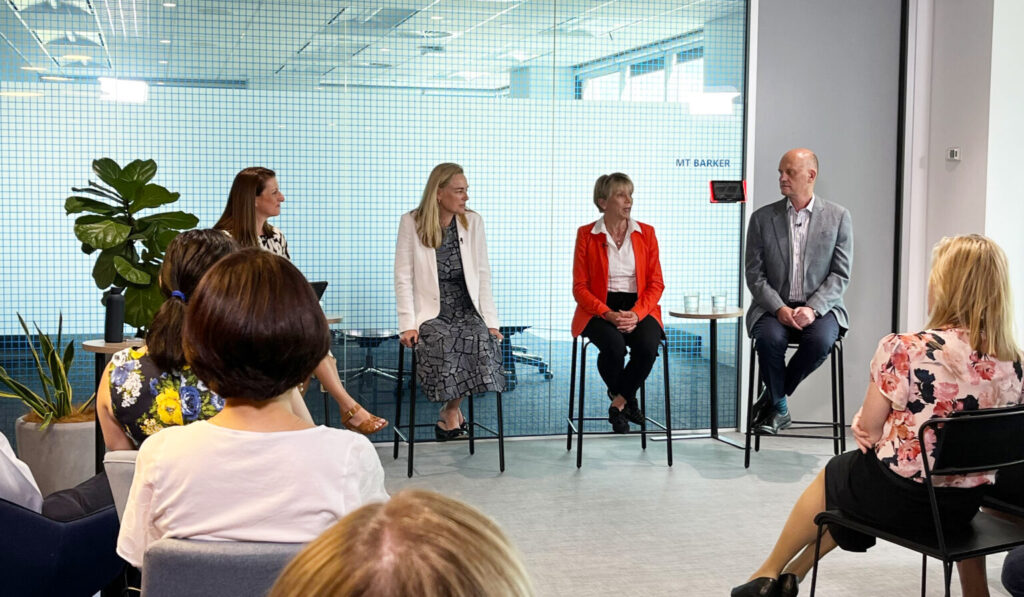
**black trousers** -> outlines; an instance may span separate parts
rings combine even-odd
[[[624,398],[634,399],[639,388],[650,372],[657,355],[659,341],[664,331],[655,318],[649,315],[640,320],[634,331],[627,334],[622,333],[611,323],[599,317],[593,317],[582,332],[599,350],[597,362],[598,370],[611,395],[621,394]],[[637,301],[637,293],[620,293],[610,292],[606,302],[613,311],[629,310]],[[626,350],[628,346],[630,357],[626,363]]]
[[[802,330],[788,327],[779,322],[773,314],[765,314],[753,326],[751,335],[754,339],[762,377],[774,404],[779,402],[785,396],[792,396],[798,384],[823,363],[840,333],[840,327],[834,314],[830,312],[822,317],[816,318],[813,323]],[[788,342],[798,342],[798,348],[787,364],[785,358]],[[792,302],[791,307],[800,305]]]

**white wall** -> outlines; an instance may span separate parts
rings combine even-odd
[[[900,10],[899,3],[886,0],[851,2],[840,0],[774,0],[758,4],[757,26],[756,103],[754,114],[753,175],[748,182],[754,209],[779,199],[776,170],[781,154],[792,147],[807,146],[816,151],[820,160],[820,177],[816,191],[827,199],[843,205],[851,211],[855,236],[854,269],[845,301],[851,317],[851,329],[846,345],[847,417],[851,416],[859,406],[865,387],[866,367],[880,337],[890,331],[894,229],[894,205]],[[797,419],[831,419],[829,379],[827,363],[801,386],[791,404]]]
[[[1016,292],[1016,320],[1019,340],[1024,320],[1024,243],[1020,231],[1024,216],[1024,205],[1019,199],[1018,171],[1021,153],[1019,144],[1024,132],[1024,118],[1019,107],[1024,101],[1024,85],[1018,68],[1024,45],[1019,33],[1024,25],[1024,5],[1015,0],[979,0],[969,3],[953,0],[916,0],[916,35],[909,58],[910,80],[907,154],[909,158],[906,197],[904,251],[903,323],[907,329],[918,329],[925,324],[926,283],[932,246],[944,236],[982,232],[1000,243],[1010,260],[1011,282]],[[960,147],[961,162],[948,161],[945,154],[949,147]]]
[[[993,15],[989,115],[989,125],[985,233],[1002,246],[1010,261],[1011,283],[1016,295],[1015,314],[1017,338],[1021,340],[1024,329],[1024,203],[1020,195],[1020,168],[1024,153],[1021,149],[1021,141],[1024,137],[1024,80],[1020,66],[1021,58],[1024,54],[1024,4],[1017,0],[995,0]]]

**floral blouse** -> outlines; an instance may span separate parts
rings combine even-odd
[[[111,404],[114,415],[130,439],[138,446],[149,436],[166,427],[182,425],[213,417],[224,407],[224,401],[196,377],[189,366],[169,372],[161,371],[143,349],[128,348],[113,355],[110,379]]]
[[[271,226],[273,232],[269,235],[259,234],[257,237],[260,247],[274,254],[285,257],[290,260],[290,255],[286,238],[281,231],[277,227]],[[226,235],[231,236],[231,232],[227,230],[222,230]]]
[[[931,418],[946,417],[956,411],[995,408],[1015,405],[1022,401],[1022,361],[1001,361],[973,351],[969,343],[969,331],[955,328],[946,330],[933,329],[913,334],[890,334],[881,340],[870,366],[870,380],[891,403],[892,409],[884,425],[881,438],[874,447],[878,459],[898,475],[920,482],[924,480],[921,439],[917,435],[920,425]],[[973,487],[994,482],[994,475],[989,473],[970,474],[935,478],[935,486]],[[929,433],[924,439],[924,449],[931,459],[934,448],[934,435]]]

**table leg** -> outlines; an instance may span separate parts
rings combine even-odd
[[[738,448],[745,447],[727,438],[719,437],[718,430],[718,397],[717,380],[718,376],[717,357],[718,340],[717,335],[717,319],[709,319],[709,337],[710,377],[709,381],[710,395],[710,436],[711,438]]]
[[[98,474],[103,471],[103,461],[105,450],[101,427],[98,418],[98,409],[94,400],[95,444],[95,450],[94,454],[95,460],[95,472]],[[95,387],[98,391],[102,378],[107,362],[107,355],[100,353],[96,353],[94,364]]]

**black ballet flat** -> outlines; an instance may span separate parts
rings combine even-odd
[[[778,580],[766,577],[759,577],[744,584],[733,588],[730,593],[731,597],[778,597]]]
[[[635,397],[627,400],[622,412],[628,421],[637,425],[643,425],[645,421],[644,413],[640,410],[637,399]]]
[[[615,433],[624,434],[629,431],[629,423],[624,413],[615,407],[610,405],[608,420],[610,422]]]
[[[778,597],[797,597],[799,590],[799,579],[795,574],[789,573],[784,573],[779,576],[778,583]]]
[[[445,442],[451,440],[457,439],[462,436],[464,432],[463,428],[459,427],[454,429],[447,430],[441,427],[440,423],[436,423],[434,428],[435,438],[438,442]]]

